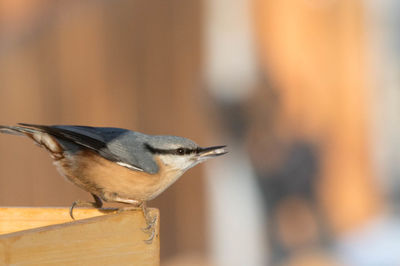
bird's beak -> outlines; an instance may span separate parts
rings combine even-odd
[[[200,148],[198,154],[198,158],[201,160],[207,159],[225,154],[228,152],[226,148],[226,146],[214,146],[212,147]]]

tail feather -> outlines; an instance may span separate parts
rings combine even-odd
[[[48,150],[54,158],[61,158],[61,154],[63,150],[62,148],[56,139],[40,129],[30,128],[23,126],[6,126],[0,125],[0,133],[4,133],[8,134],[17,135],[27,136],[33,140],[38,144]]]
[[[0,125],[0,133],[10,134],[15,135],[23,135],[32,134],[36,131],[35,130],[27,128],[15,126],[8,126]]]

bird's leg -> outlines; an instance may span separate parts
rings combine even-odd
[[[131,200],[127,201],[128,200],[121,201],[123,200],[119,199],[120,202],[135,204],[135,206],[129,207],[119,208],[118,212],[141,209],[143,213],[146,223],[146,227],[142,229],[142,231],[149,234],[150,236],[147,240],[143,240],[148,244],[151,244],[155,236],[155,227],[154,227],[157,221],[157,217],[152,217],[149,212],[145,201],[139,202],[141,201],[135,201]]]
[[[143,232],[144,230],[145,232],[152,228],[156,222],[157,218],[158,217],[151,217],[150,213],[147,208],[146,203],[147,202],[142,202],[139,206],[141,208],[145,218],[147,226],[146,228],[143,228]]]
[[[71,218],[75,220],[74,216],[73,215],[73,211],[75,207],[93,207],[99,209],[103,206],[103,203],[101,199],[96,195],[91,193],[94,199],[94,202],[84,201],[78,200],[74,202],[73,203],[70,208],[70,214]]]
[[[155,225],[157,221],[157,216],[153,217],[151,216],[149,211],[146,205],[146,202],[144,201],[139,205],[142,209],[142,211],[146,221],[147,226],[141,230],[150,235],[150,236],[147,240],[143,240],[148,244],[151,244],[155,236]]]

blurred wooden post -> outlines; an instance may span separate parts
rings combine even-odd
[[[255,21],[263,65],[273,85],[279,89],[279,94],[282,106],[282,116],[276,120],[282,121],[282,131],[294,135],[305,137],[320,146],[321,154],[321,180],[318,185],[318,196],[332,230],[339,234],[353,230],[379,212],[382,200],[372,169],[370,159],[369,133],[370,116],[367,57],[364,38],[365,28],[363,1],[348,1],[344,0],[332,1],[308,1],[298,0],[268,1],[254,0]]]
[[[0,265],[42,265],[46,264],[63,265],[77,264],[84,265],[159,265],[159,221],[155,226],[155,236],[151,244],[144,243],[150,236],[141,230],[147,226],[142,211],[128,211],[115,214],[104,215],[100,211],[93,209],[77,209],[73,212],[78,220],[71,222],[68,208],[0,208],[0,247]],[[159,209],[150,209],[151,215],[159,217]]]

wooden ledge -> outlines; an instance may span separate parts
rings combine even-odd
[[[77,220],[73,221],[69,216],[69,208],[0,208],[0,265],[18,264],[27,265],[114,265],[159,265],[159,209],[150,209],[150,214],[158,217],[155,226],[155,236],[151,244],[145,242],[150,236],[141,229],[146,228],[146,222],[141,210],[126,211],[119,213],[105,214],[104,212],[93,209],[74,209],[74,215]]]

